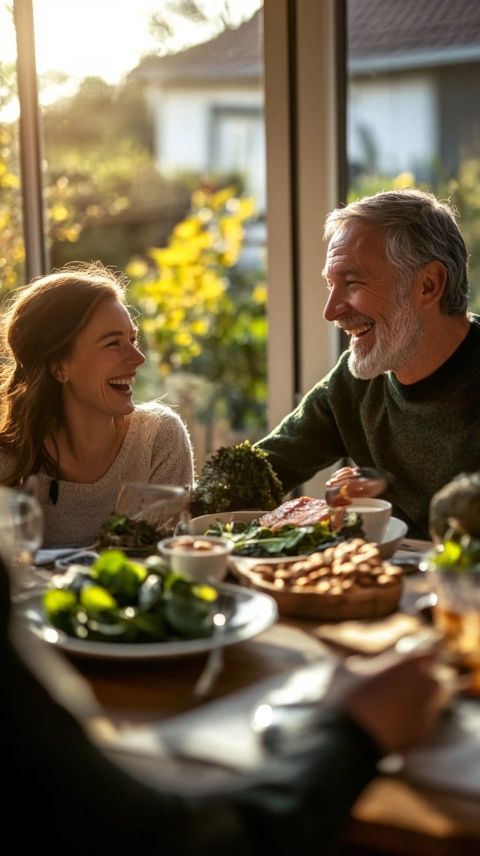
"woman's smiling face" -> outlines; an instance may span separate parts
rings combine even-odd
[[[133,411],[132,389],[137,369],[146,360],[136,345],[137,331],[125,306],[114,299],[105,299],[99,304],[85,328],[77,336],[70,354],[55,367],[54,373],[63,383],[64,405],[80,406],[113,417],[125,416]]]
[[[411,289],[407,283],[400,283],[399,271],[386,256],[384,237],[380,230],[369,224],[352,221],[346,224],[333,235],[329,244],[324,274],[330,291],[324,311],[325,319],[333,322],[351,337],[349,366],[353,375],[363,379],[373,378],[386,371],[397,371],[409,366],[415,360],[419,342],[423,333],[423,319],[414,305]]]

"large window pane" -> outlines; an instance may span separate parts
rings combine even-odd
[[[209,450],[242,437],[260,435],[265,431],[266,396],[265,173],[261,44],[261,0],[183,3],[123,0],[38,0],[34,4],[37,57],[40,78],[50,261],[53,268],[70,261],[97,259],[125,270],[132,282],[130,298],[141,314],[144,342],[150,356],[137,389],[137,399],[165,396],[168,403],[178,405],[192,432],[199,468]]]
[[[471,254],[471,280],[474,309],[480,310],[480,248],[478,238],[480,229],[480,100],[478,96],[480,81],[480,4],[462,0],[447,4],[429,0],[419,3],[413,0],[348,0],[349,89],[348,104],[348,149],[350,176],[349,196],[355,197],[384,188],[415,185],[431,190],[442,198],[451,198],[458,210],[462,230]]]

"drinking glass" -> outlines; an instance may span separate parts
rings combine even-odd
[[[129,518],[135,521],[145,521],[154,527],[160,533],[171,534],[180,515],[188,506],[190,499],[189,489],[176,486],[162,485],[139,482],[127,482],[120,488],[117,498],[115,509],[115,513]]]
[[[442,659],[457,670],[468,694],[480,696],[480,564],[457,568],[442,568],[427,558],[422,565],[428,576],[430,590],[434,593],[433,606],[433,621],[435,628],[441,635],[443,640],[442,651]]]
[[[26,585],[36,553],[42,544],[43,534],[43,517],[40,504],[34,495],[20,490],[16,490],[5,487],[0,487],[0,550],[11,567],[12,575],[12,588],[17,590]]]

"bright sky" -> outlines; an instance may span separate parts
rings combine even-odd
[[[148,26],[152,14],[174,5],[171,0],[34,0],[37,68],[40,73],[50,70],[59,70],[78,80],[88,75],[97,75],[112,83],[119,81],[123,75],[136,65],[143,54],[158,50],[159,42],[152,39],[148,32]],[[236,24],[248,18],[262,5],[262,0],[200,0],[202,8],[212,22],[213,32],[202,30],[202,37],[198,38],[198,28],[193,29],[185,24],[179,25],[177,49],[186,44],[205,40],[216,32],[215,21],[222,6],[227,5],[232,15],[236,16]],[[5,0],[0,1],[0,58],[13,61],[15,57],[15,45],[13,37],[6,35],[12,24],[6,22]]]

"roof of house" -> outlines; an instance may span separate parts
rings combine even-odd
[[[474,60],[480,58],[480,3],[476,0],[348,0],[348,46],[351,71],[390,69],[405,67],[425,66]]]
[[[164,56],[149,56],[144,58],[136,69],[132,71],[130,76],[146,80],[153,79],[157,81],[182,82],[213,79],[226,80],[258,80],[262,72],[263,63],[262,50],[263,22],[262,14],[258,11],[253,17],[236,28],[227,28],[215,38],[187,49],[178,53]]]
[[[352,74],[379,70],[389,70],[464,62],[480,59],[480,0],[347,0],[348,18],[347,28],[349,69]],[[130,74],[132,78],[168,83],[195,83],[218,79],[238,82],[258,79],[262,72],[262,53],[263,19],[260,11],[237,28],[228,28],[215,38],[172,55],[145,57]]]

